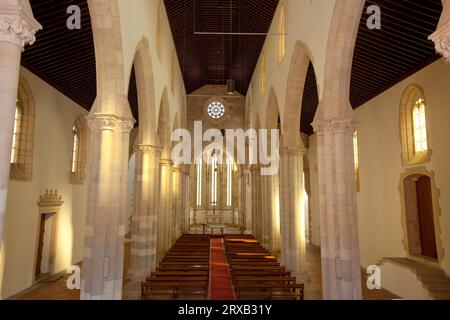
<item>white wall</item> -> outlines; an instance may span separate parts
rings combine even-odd
[[[87,189],[85,185],[75,185],[69,184],[72,144],[72,127],[78,115],[82,114],[87,115],[87,111],[26,70],[22,68],[21,73],[29,83],[35,102],[35,115],[33,170],[33,178],[31,182],[10,181],[9,185],[5,221],[5,230],[0,259],[0,298],[6,298],[32,286],[39,225],[39,215],[37,202],[40,195],[45,194],[46,189],[56,189],[62,197],[63,203],[59,215],[59,223],[57,227],[55,272],[59,272],[82,260]]]
[[[156,49],[156,36],[157,24],[158,0],[118,0],[119,6],[122,34],[122,42],[124,55],[125,81],[125,90],[128,91],[128,83],[138,43],[144,36],[148,39],[150,46],[150,52],[152,63],[154,77],[155,95],[155,129],[157,126],[161,97],[165,87],[167,87],[169,98],[171,129],[176,114],[181,112],[184,104],[185,90],[180,69],[177,58],[176,73],[176,80],[174,94],[171,90],[172,58],[176,51],[168,19],[165,13],[163,17],[163,35],[161,60],[158,56]],[[177,116],[180,120],[181,113]]]
[[[254,107],[254,112],[258,112],[261,120],[261,125],[264,126],[264,122],[270,88],[273,87],[277,97],[280,110],[281,120],[283,123],[287,81],[291,60],[297,41],[301,41],[310,50],[316,75],[319,97],[321,97],[323,88],[326,51],[328,43],[328,39],[332,16],[335,4],[335,0],[320,1],[300,0],[281,0],[279,4],[276,12],[262,51],[265,58],[266,73],[267,77],[265,93],[266,94],[262,95],[261,88],[261,57],[260,57],[252,78],[250,87],[252,99],[251,103]],[[278,61],[278,49],[279,37],[275,35],[278,34],[279,13],[282,3],[285,7],[286,17],[286,55],[280,64]]]
[[[399,114],[400,104],[404,90],[409,84],[416,84],[424,88],[427,108],[427,122],[430,146],[432,150],[432,160],[424,166],[436,174],[436,185],[440,191],[439,204],[441,209],[440,226],[442,233],[441,239],[444,247],[444,258],[442,262],[442,268],[450,275],[450,222],[450,150],[449,127],[448,123],[450,119],[450,68],[444,61],[440,59],[366,103],[355,111],[358,133],[360,173],[360,191],[357,195],[360,251],[362,266],[366,267],[380,262],[382,257],[404,257],[408,255],[402,242],[405,237],[402,224],[401,200],[399,191],[400,177],[407,169],[402,166],[401,159],[400,125]],[[310,158],[312,168],[316,165],[313,161],[317,162],[316,153],[316,139],[313,135],[310,139]],[[318,218],[318,211],[316,207],[312,216]]]

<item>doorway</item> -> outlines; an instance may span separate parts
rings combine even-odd
[[[407,223],[408,242],[409,252],[412,255],[419,256],[434,260],[438,260],[437,246],[436,241],[435,222],[433,208],[432,188],[430,176],[422,175],[413,175],[408,177],[404,181],[405,203]]]
[[[40,280],[50,275],[54,272],[55,248],[54,240],[55,236],[55,213],[50,213],[48,214],[41,214],[40,216],[38,236],[37,247],[37,252],[35,270],[35,281]]]

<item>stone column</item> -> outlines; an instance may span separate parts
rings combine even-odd
[[[343,300],[362,299],[361,280],[358,233],[356,195],[356,188],[354,178],[353,135],[355,130],[355,126],[351,119],[330,119],[320,120],[314,122],[314,127],[317,134],[318,156],[320,229],[321,233],[322,278],[323,286],[323,298],[329,300]]]
[[[187,165],[183,165],[180,174],[181,174],[180,193],[181,212],[180,213],[180,231],[181,235],[187,232],[189,225],[188,217],[189,211],[189,199],[190,201],[189,193],[190,189],[189,174],[189,168]]]
[[[279,218],[279,180],[278,173],[274,175],[260,175],[261,184],[262,222],[262,245],[272,254],[279,257],[280,251],[280,241]]]
[[[135,199],[135,210],[132,217],[132,230],[131,259],[128,274],[128,279],[143,281],[156,268],[156,244],[157,232],[159,180],[159,165],[161,149],[150,145],[139,145],[136,151],[136,176]]]
[[[95,113],[91,113],[88,118],[90,133],[89,162],[90,168],[89,173],[87,207],[81,292],[81,300],[120,300],[122,296],[123,269],[124,257],[124,238],[126,230],[126,198],[128,163],[129,134],[133,126],[134,120],[120,118],[114,115]],[[119,103],[125,101],[126,97],[115,101]]]
[[[29,8],[22,7],[18,4],[12,6],[3,2],[0,6],[0,243],[1,243],[7,196],[7,190],[9,181],[10,163],[12,144],[15,110],[17,99],[21,54],[25,45],[32,45],[35,41],[35,33],[43,27],[33,18],[33,14]]]
[[[437,29],[429,38],[431,40],[435,43],[435,47],[437,52],[441,54],[450,63],[450,1],[446,0],[444,4],[443,12],[439,21]]]
[[[262,242],[262,226],[261,222],[262,218],[261,207],[261,189],[260,187],[261,183],[260,168],[257,166],[251,166],[252,184],[252,227],[253,233],[255,237],[258,241]]]
[[[172,187],[173,191],[172,206],[173,204],[172,211],[172,222],[169,227],[171,234],[171,247],[175,241],[180,237],[180,226],[181,204],[181,172],[180,174],[181,168],[178,166],[173,166],[172,171],[172,181],[173,185]]]
[[[243,214],[245,215],[245,233],[248,234],[252,234],[253,232],[252,211],[252,191],[251,186],[252,174],[249,169],[244,169],[243,181],[243,185],[244,189],[243,191],[244,197],[244,210]]]
[[[305,228],[305,223],[304,200],[303,169],[303,162],[304,148],[300,144],[296,145],[285,143],[280,150],[280,209],[281,249],[282,262],[293,274],[297,279],[297,283],[304,283],[306,279],[306,251]]]
[[[171,242],[170,238],[171,218],[172,211],[171,210],[172,205],[171,203],[172,187],[171,189],[172,181],[172,165],[171,160],[165,159],[160,159],[160,179],[158,223],[157,246],[157,262],[161,261],[168,249],[170,249]]]

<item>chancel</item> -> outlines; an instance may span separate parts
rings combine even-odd
[[[72,0],[0,0],[0,300],[297,300],[391,300],[395,299],[450,300],[450,141],[448,131],[450,116],[450,0],[407,1],[371,0]],[[217,311],[209,305],[182,303],[177,308],[179,314],[213,318]],[[234,303],[229,315],[252,314],[253,306]],[[272,313],[270,304],[254,304],[259,315]]]

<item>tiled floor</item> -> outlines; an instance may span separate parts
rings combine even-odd
[[[66,286],[67,275],[52,282],[45,282],[37,284],[25,292],[13,298],[20,300],[79,300],[79,290],[68,290]],[[305,298],[315,300],[322,298],[321,281],[320,249],[316,247],[308,246],[307,251],[307,268],[310,280],[305,287],[306,291]],[[363,298],[366,300],[388,300],[398,298],[386,290],[368,290],[365,285],[366,281],[365,274],[362,274],[363,290]],[[140,284],[124,281],[123,299],[127,300],[136,300],[140,299]],[[126,242],[125,249],[125,254],[124,275],[127,272],[130,259],[130,244]]]

